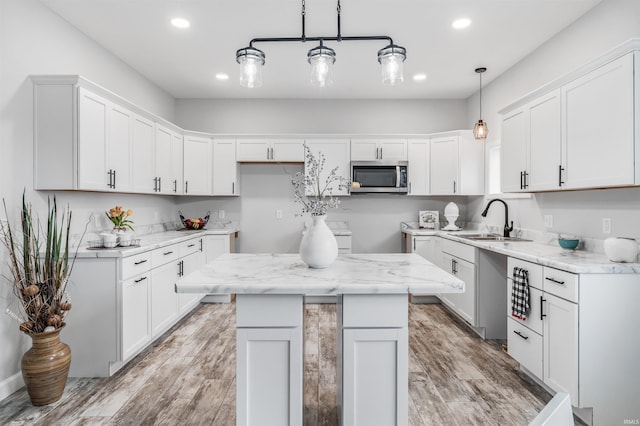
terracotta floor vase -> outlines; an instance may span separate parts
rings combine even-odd
[[[60,341],[59,334],[64,326],[52,332],[32,334],[28,335],[32,338],[32,347],[23,355],[21,365],[22,373],[32,404],[38,406],[50,404],[57,401],[61,398],[65,388],[71,361],[71,352],[68,345]]]

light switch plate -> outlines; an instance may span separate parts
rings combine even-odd
[[[605,234],[611,234],[611,219],[609,218],[603,218],[602,221],[602,232]]]
[[[544,226],[547,228],[553,228],[553,216],[551,215],[544,215]]]

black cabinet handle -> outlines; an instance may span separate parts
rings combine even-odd
[[[203,249],[203,240],[202,237],[199,241],[200,245],[200,250],[202,253]]]
[[[561,166],[563,165],[559,165],[558,167],[559,173],[559,178],[558,185],[561,186],[565,183],[562,179],[562,173],[565,169]]]
[[[185,194],[189,193],[188,192],[188,181],[185,181]]]
[[[521,190],[524,189],[524,180],[523,182],[524,173],[522,170],[520,173],[520,188]]]
[[[528,340],[529,337],[522,334],[521,332],[517,331],[514,330],[514,333],[519,336],[525,340]]]
[[[143,281],[147,279],[147,277],[145,276],[143,277],[142,277],[133,281],[136,283],[138,283]]]
[[[453,194],[456,194],[456,182],[454,179],[453,184]]]
[[[528,184],[528,172],[524,171],[523,174],[523,189],[527,189],[529,185]]]
[[[542,321],[547,315],[543,313],[544,302],[546,302],[546,299],[543,298],[543,296],[540,296],[540,320]]]
[[[147,259],[143,259],[145,260],[141,260],[133,263],[135,264],[133,265],[139,265],[144,263],[147,262]]]
[[[564,285],[565,283],[565,281],[561,281],[550,277],[545,277],[545,280],[547,280],[557,284]]]
[[[113,170],[113,187],[115,190],[116,186],[116,170]]]
[[[197,244],[194,243],[187,246],[188,247],[190,248],[195,246]]]
[[[173,192],[176,193],[177,193],[177,180],[174,180],[173,183],[174,183],[174,187]]]
[[[232,194],[235,195],[235,182],[232,182]]]
[[[164,252],[163,255],[169,255],[173,253],[173,251],[167,251],[169,252]]]
[[[158,177],[158,192],[161,192],[161,177]]]

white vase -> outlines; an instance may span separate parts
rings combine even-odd
[[[302,259],[310,268],[326,268],[334,262],[338,253],[338,247],[336,238],[325,222],[326,215],[320,216],[312,216],[313,221],[309,229],[303,232],[303,236],[301,241],[299,253]]]

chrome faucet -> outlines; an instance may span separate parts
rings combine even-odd
[[[486,217],[490,206],[497,201],[503,204],[505,209],[505,222],[503,234],[504,237],[510,237],[510,233],[513,229],[513,222],[512,220],[509,226],[508,206],[503,200],[499,199],[492,199],[487,205],[483,212],[481,214],[482,217]]]

